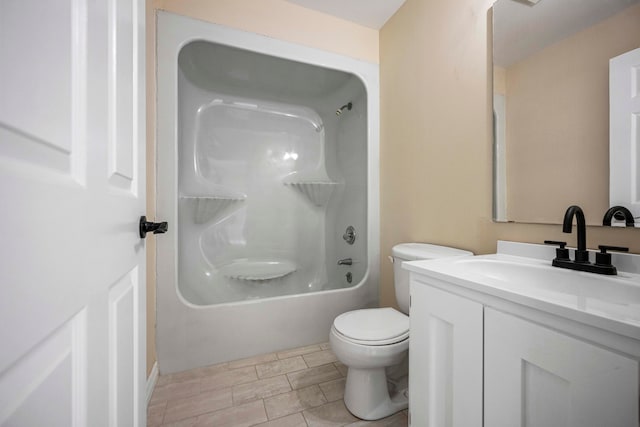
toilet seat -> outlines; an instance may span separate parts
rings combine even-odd
[[[381,346],[393,344],[408,339],[409,335],[409,317],[392,308],[384,308],[364,309],[347,312],[340,315],[334,320],[334,327],[336,331],[346,339],[357,344],[375,346]]]

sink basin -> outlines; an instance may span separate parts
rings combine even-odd
[[[621,272],[618,276],[607,276],[552,267],[550,261],[502,254],[404,263],[407,269],[450,281],[469,288],[520,302],[524,298],[530,302],[551,305],[591,316],[635,326],[640,326],[640,275]]]

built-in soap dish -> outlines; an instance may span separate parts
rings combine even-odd
[[[193,211],[193,221],[197,224],[203,224],[213,220],[219,219],[224,216],[239,208],[241,204],[247,197],[243,195],[241,196],[181,196],[180,199],[184,201]]]
[[[333,191],[339,184],[335,182],[327,181],[293,181],[291,182],[284,182],[285,185],[295,188],[298,192],[306,196],[311,202],[313,204],[320,207],[325,206],[328,202]]]
[[[237,260],[223,266],[219,270],[220,274],[230,279],[259,282],[277,279],[284,277],[296,271],[296,264],[287,260]]]

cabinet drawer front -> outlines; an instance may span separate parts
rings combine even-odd
[[[638,361],[564,334],[489,308],[485,308],[485,351],[484,391],[485,395],[485,427],[512,427],[516,426],[539,427],[565,426],[570,427],[621,427],[638,426]]]

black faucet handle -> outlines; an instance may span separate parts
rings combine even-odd
[[[567,243],[568,242],[561,241],[545,240],[544,243],[550,245],[554,245],[559,246],[560,249],[564,249]]]
[[[569,250],[565,247],[567,243],[563,241],[562,241],[545,240],[544,243],[550,245],[554,245],[559,246],[556,250],[556,259],[561,260],[568,260],[569,258]]]
[[[611,254],[606,252],[609,250],[610,251],[628,252],[630,250],[625,247],[612,246],[604,245],[599,245],[600,252],[596,254],[596,265],[605,266],[611,266]]]
[[[598,248],[600,249],[601,253],[606,254],[608,250],[609,251],[628,252],[630,248],[624,247],[615,246],[603,245],[599,245]]]

